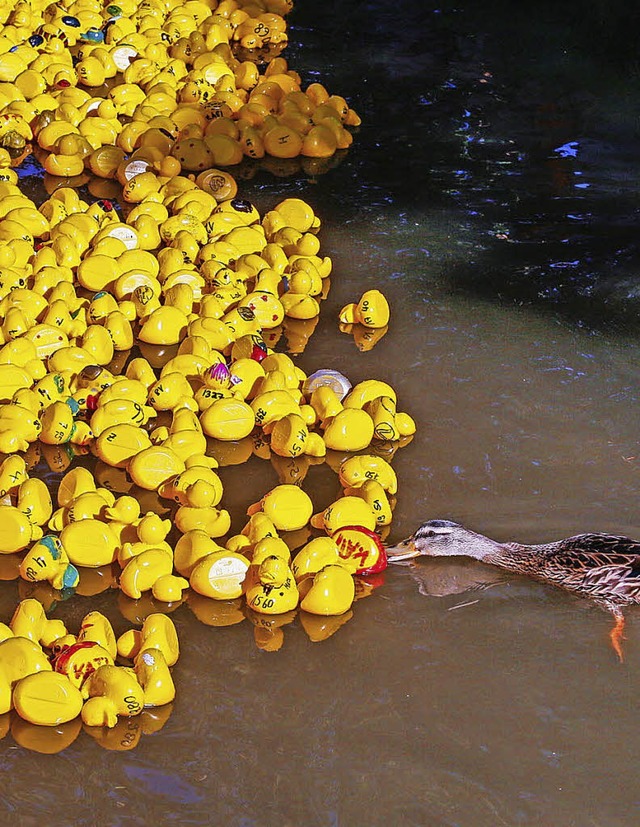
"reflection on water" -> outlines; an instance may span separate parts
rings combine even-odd
[[[365,118],[361,133],[341,165],[319,178],[274,179],[261,172],[246,187],[261,212],[285,193],[307,198],[324,220],[322,243],[335,262],[332,288],[309,347],[297,358],[303,369],[334,368],[356,381],[374,376],[394,384],[401,404],[420,424],[416,439],[393,459],[400,483],[392,540],[404,538],[425,518],[449,517],[500,540],[540,542],[592,530],[640,536],[637,513],[640,454],[637,434],[639,351],[637,340],[594,332],[619,309],[632,319],[633,307],[618,289],[622,282],[634,293],[636,168],[622,127],[604,143],[593,113],[616,120],[603,101],[581,92],[573,62],[554,50],[562,35],[555,30],[538,62],[520,48],[518,63],[495,33],[520,34],[511,43],[527,49],[546,21],[537,19],[531,33],[504,14],[478,22],[479,10],[400,4],[410,14],[402,27],[396,7],[362,3],[330,3],[297,12],[292,63],[347,95]],[[9,716],[1,720],[2,814],[18,824],[221,824],[239,827],[406,825],[629,827],[638,823],[636,715],[640,656],[640,614],[628,612],[626,662],[621,667],[607,644],[610,617],[587,602],[538,583],[449,562],[390,567],[379,587],[330,630],[313,627],[301,616],[283,618],[283,625],[260,629],[234,605],[189,601],[172,612],[184,648],[174,673],[178,691],[174,707],[108,733],[64,728],[47,742]],[[357,352],[351,337],[338,335],[338,310],[371,286],[384,290],[393,310],[388,332],[372,351]],[[119,633],[155,605],[118,599],[101,571],[87,593],[49,607],[73,629],[90,607],[107,613]],[[235,525],[284,470],[253,457],[248,466],[230,464],[220,471]],[[334,472],[311,464],[303,484],[319,510],[338,493]],[[19,598],[17,582],[6,582],[0,592],[3,621]],[[587,66],[585,84],[598,67]]]

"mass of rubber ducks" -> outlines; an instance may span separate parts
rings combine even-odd
[[[263,215],[241,196],[233,168],[240,164],[300,162],[307,173],[349,148],[360,119],[346,101],[316,82],[306,86],[283,57],[291,0],[153,0],[0,2],[0,579],[17,581],[21,601],[9,623],[0,623],[0,738],[10,730],[18,743],[47,753],[64,749],[83,728],[108,749],[128,749],[167,721],[175,691],[171,670],[178,658],[178,639],[168,614],[184,603],[203,624],[220,627],[250,621],[258,648],[277,652],[295,616],[313,643],[327,639],[353,616],[353,602],[372,594],[387,563],[383,542],[389,530],[399,484],[390,463],[396,450],[411,441],[417,427],[388,383],[374,378],[355,383],[329,367],[307,375],[293,360],[308,344],[330,286],[332,260],[320,251],[321,220],[306,201],[289,196]],[[233,527],[220,469],[255,457],[272,462],[280,482],[247,508],[244,524]],[[359,350],[369,350],[387,333],[391,311],[384,295],[374,288],[339,313],[339,329],[352,333]],[[48,615],[61,598],[95,595],[118,588],[118,607],[134,626],[116,639],[108,618],[95,611],[86,615],[76,636]],[[326,462],[336,474],[342,494],[318,513],[302,485],[310,466]],[[47,198],[37,203],[21,191],[18,173],[26,158],[42,167]]]

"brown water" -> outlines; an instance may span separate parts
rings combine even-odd
[[[637,695],[639,677],[640,617],[629,611],[626,664],[619,665],[607,641],[610,618],[586,602],[531,581],[511,577],[482,591],[463,591],[481,576],[461,566],[424,563],[419,570],[392,566],[382,587],[354,606],[353,618],[325,642],[311,643],[299,617],[283,628],[284,639],[277,653],[259,650],[249,619],[221,629],[203,625],[185,605],[174,613],[183,649],[174,673],[179,695],[163,729],[139,738],[141,721],[125,722],[102,744],[83,732],[58,756],[41,755],[25,748],[27,726],[0,742],[4,814],[17,813],[18,823],[90,824],[367,825],[630,825],[636,823]],[[401,405],[418,419],[419,435],[393,459],[401,483],[393,533],[399,540],[425,518],[450,516],[499,539],[542,541],[588,529],[640,533],[635,517],[638,489],[636,390],[638,345],[574,330],[551,318],[445,295],[434,271],[432,287],[413,279],[388,280],[388,262],[397,255],[394,233],[378,234],[369,222],[338,228],[328,223],[323,240],[335,253],[337,274],[323,321],[302,363],[341,369],[354,379],[376,376],[394,383]],[[350,338],[335,332],[335,310],[371,278],[388,293],[394,313],[391,331],[371,353],[359,354]],[[223,469],[226,498],[240,511],[277,481],[272,466],[254,459],[247,491],[247,465]],[[73,629],[90,606],[107,612],[119,631],[128,626],[118,607],[134,618],[137,608],[108,593],[94,598],[75,597],[53,609]],[[337,493],[336,477],[322,465],[311,470],[304,485],[320,509]],[[18,597],[15,583],[2,588],[3,617],[8,616]],[[121,753],[103,747],[136,745]],[[339,279],[350,261],[350,281]]]
[[[496,578],[482,567],[438,562],[389,568],[382,586],[353,606],[353,616],[326,641],[311,642],[309,618],[291,617],[281,629],[259,627],[228,606],[227,621],[204,600],[179,607],[173,614],[183,649],[174,673],[178,694],[173,708],[121,723],[113,733],[87,733],[72,724],[46,737],[8,716],[1,720],[2,823],[80,825],[208,824],[235,827],[361,827],[365,825],[480,827],[630,827],[638,822],[640,795],[636,769],[639,756],[637,700],[640,683],[640,613],[628,611],[625,664],[619,664],[607,641],[611,618],[587,602],[521,577]],[[451,275],[475,262],[482,278],[482,252],[496,235],[492,223],[470,227],[463,197],[426,203],[375,187],[375,150],[364,133],[371,163],[358,191],[338,189],[358,168],[358,142],[339,169],[317,182],[253,182],[247,190],[262,211],[287,187],[314,203],[324,220],[322,248],[334,258],[333,287],[311,345],[297,360],[304,369],[335,368],[354,381],[376,376],[397,388],[399,405],[418,421],[418,434],[393,460],[400,482],[392,539],[406,537],[423,519],[449,517],[500,540],[540,542],[590,530],[640,534],[637,513],[640,459],[637,425],[639,346],[635,337],[595,332],[561,314],[452,288]],[[372,285],[384,290],[393,309],[390,332],[370,353],[362,353],[337,328],[337,311]],[[273,466],[254,458],[249,465],[224,468],[225,502],[240,529],[243,510],[279,480]],[[51,608],[74,629],[89,607],[106,612],[119,633],[151,608],[107,592],[91,598],[78,596]],[[303,484],[319,510],[339,493],[336,477],[325,465],[311,468]],[[6,620],[25,588],[9,581],[0,589],[0,619]],[[549,215],[558,195],[548,179],[539,185]],[[483,192],[506,189],[488,167]],[[467,590],[479,581],[488,588]]]

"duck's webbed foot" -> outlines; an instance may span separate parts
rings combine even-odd
[[[625,620],[622,611],[618,608],[614,609],[611,609],[615,619],[615,623],[609,634],[611,644],[618,657],[620,662],[624,662],[622,646],[622,641],[626,639],[624,633]]]

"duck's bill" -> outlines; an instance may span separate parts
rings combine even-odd
[[[394,563],[410,559],[419,556],[420,552],[416,549],[415,544],[412,538],[408,538],[395,546],[386,547],[386,552],[389,562]]]

